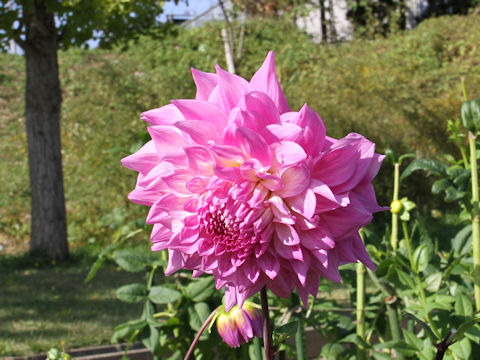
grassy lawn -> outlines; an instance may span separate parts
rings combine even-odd
[[[74,260],[72,264],[43,264],[33,263],[32,267],[20,269],[21,264],[14,264],[13,269],[6,268],[5,259],[0,257],[0,356],[20,355],[43,352],[54,346],[68,348],[109,343],[115,326],[137,315],[140,310],[133,304],[128,304],[116,300],[115,291],[120,285],[135,281],[143,282],[143,274],[128,274],[111,266],[105,266],[89,284],[83,284],[88,271],[87,260],[83,265]]]

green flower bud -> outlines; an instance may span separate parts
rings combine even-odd
[[[399,200],[395,200],[391,202],[390,206],[390,210],[392,214],[398,214],[402,212],[403,208],[402,202]]]

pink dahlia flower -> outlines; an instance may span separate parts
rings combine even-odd
[[[248,301],[244,303],[242,309],[235,305],[229,312],[225,312],[225,308],[221,307],[219,311],[220,313],[216,319],[217,329],[220,335],[227,344],[231,347],[238,347],[255,337],[262,337],[262,318],[261,311],[254,307],[253,304]]]
[[[328,137],[322,119],[305,104],[298,113],[290,110],[276,76],[273,52],[270,52],[262,66],[249,81],[216,67],[216,74],[192,70],[197,92],[195,99],[174,100],[168,105],[142,113],[142,118],[152,125],[147,128],[152,138],[136,153],[121,160],[124,166],[139,172],[136,188],[128,195],[131,201],[151,207],[146,222],[154,225],[151,237],[153,251],[169,249],[168,275],[182,268],[194,270],[195,276],[205,273],[214,275],[217,288],[226,287],[227,312],[235,303],[242,307],[244,300],[265,286],[279,296],[286,297],[296,288],[305,304],[309,293],[316,297],[320,276],[340,282],[339,265],[360,260],[369,268],[374,268],[357,231],[372,220],[372,213],[384,209],[377,205],[372,180],[379,169],[384,156],[375,153],[375,145],[361,135],[352,133],[339,140]]]

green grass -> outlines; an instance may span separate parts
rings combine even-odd
[[[84,258],[80,261],[74,256],[71,264],[48,264],[37,262],[33,259],[15,258],[2,259],[0,266],[0,356],[25,355],[47,351],[51,347],[60,347],[71,348],[88,345],[96,345],[110,343],[110,338],[116,325],[129,320],[139,314],[140,310],[136,304],[129,304],[116,300],[115,290],[122,285],[135,281],[143,282],[143,275],[120,272],[111,265],[102,269],[90,283],[83,284],[88,271],[84,265],[94,260]],[[32,263],[27,268],[24,263]]]

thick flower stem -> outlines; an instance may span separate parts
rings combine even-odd
[[[426,308],[427,304],[427,299],[425,291],[420,275],[419,271],[416,264],[414,260],[412,249],[406,221],[402,221],[402,225],[404,236],[405,241],[407,248],[411,269],[415,276],[416,281],[417,285],[417,290],[419,291],[423,307]],[[427,312],[426,318],[432,330],[437,337],[441,339],[440,333],[437,329],[435,325],[431,316],[430,312]]]
[[[184,360],[188,360],[192,354],[195,348],[195,347],[204,331],[210,323],[215,316],[219,308],[218,306],[209,316],[199,330],[190,347],[186,355],[185,356]]]
[[[359,337],[363,340],[365,340],[365,275],[365,267],[363,263],[357,261],[356,268],[356,276],[357,274],[356,283],[356,332]],[[365,360],[367,357],[366,351],[363,347],[359,346],[357,348],[357,360]],[[361,229],[359,233],[363,242],[363,233]]]
[[[356,314],[356,332],[359,337],[363,340],[365,340],[365,267],[362,262],[357,262],[356,267],[357,281],[356,285],[357,289]],[[366,353],[364,348],[358,345],[357,350],[357,359],[362,360],[366,359]]]
[[[393,251],[396,251],[398,246],[398,228],[399,214],[392,214],[392,219],[391,240],[391,244]],[[400,165],[397,161],[394,165],[394,180],[393,201],[394,201],[398,200],[399,196],[400,174]]]
[[[263,336],[264,342],[265,360],[273,360],[273,355],[272,342],[270,325],[269,320],[269,315],[268,300],[266,287],[263,287],[261,291],[261,302],[263,317]]]
[[[306,344],[303,314],[301,311],[300,313],[294,315],[298,323],[295,337],[296,355],[296,360],[304,360],[307,358],[306,353]],[[292,306],[296,308],[300,307],[300,298],[296,293],[292,293],[291,297],[292,301]]]
[[[472,187],[472,236],[473,258],[474,272],[473,270],[474,284],[474,292],[476,308],[476,311],[480,311],[480,221],[479,198],[479,192],[478,175],[476,153],[476,136],[469,131],[468,138],[469,136],[470,155]]]

